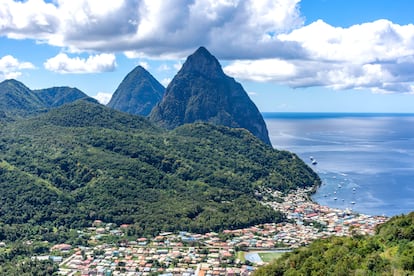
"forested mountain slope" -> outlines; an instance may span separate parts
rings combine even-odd
[[[162,130],[150,123],[147,119],[113,110],[92,101],[81,100],[33,118],[0,124],[0,233],[9,233],[15,238],[31,234],[18,232],[30,231],[28,226],[57,227],[65,229],[89,226],[96,219],[119,224],[126,223],[134,225],[137,233],[153,235],[161,231],[185,230],[196,232],[242,227],[263,222],[281,221],[282,215],[262,205],[255,197],[255,191],[265,186],[286,190],[296,187],[312,186],[319,183],[317,175],[292,153],[272,149],[245,130],[202,124],[185,125],[172,131]],[[14,224],[17,234],[2,230]],[[3,239],[9,240],[14,238],[4,234]]]
[[[0,120],[7,117],[9,120],[13,120],[17,116],[28,116],[44,112],[51,108],[60,106],[84,98],[89,98],[86,94],[76,88],[64,87],[57,87],[35,90],[30,89],[22,83],[13,79],[0,82]]]

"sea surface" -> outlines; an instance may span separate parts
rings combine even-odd
[[[409,213],[414,210],[414,114],[385,114],[293,113],[263,113],[268,129],[270,138],[274,148],[292,151],[299,156],[317,172],[323,183],[312,199],[320,204],[342,209],[349,208],[357,212],[372,215],[385,215],[390,216]],[[316,165],[312,165],[312,159],[316,161]]]

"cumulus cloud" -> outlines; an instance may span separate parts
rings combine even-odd
[[[48,40],[59,33],[60,21],[58,14],[58,9],[52,4],[46,3],[42,0],[28,0],[23,2],[10,0],[4,0],[0,2],[0,35],[5,35],[11,38],[23,39],[26,38],[44,40]]]
[[[142,61],[140,63],[139,61],[139,65],[143,67],[144,69],[149,70],[150,66],[148,62]]]
[[[28,62],[22,62],[10,55],[7,55],[0,58],[0,80],[9,79],[13,79],[17,78],[22,74],[20,70],[30,69],[34,69],[35,67],[32,63]]]
[[[99,103],[106,105],[110,100],[112,96],[112,93],[100,92],[99,92],[94,96],[92,97],[96,99],[96,101],[97,99]]]
[[[160,83],[165,87],[167,87],[172,80],[171,78],[165,78],[163,79],[162,79]]]
[[[48,70],[55,72],[64,74],[71,73],[92,73],[113,71],[116,66],[115,54],[102,54],[90,56],[86,59],[81,58],[77,57],[71,58],[65,54],[61,53],[56,56],[47,60],[44,64],[44,67]]]
[[[297,29],[287,34],[281,34],[277,36],[279,40],[299,43],[301,47],[307,54],[307,58],[299,59],[287,59],[283,60],[278,58],[258,60],[237,60],[228,65],[224,70],[229,74],[241,79],[257,81],[273,81],[295,87],[326,86],[335,89],[370,89],[374,92],[384,93],[393,92],[413,93],[414,71],[414,25],[408,25],[402,26],[386,20],[380,20],[344,28],[333,27],[320,20],[308,25]]]
[[[401,26],[393,23],[387,20],[380,20],[353,26],[346,28],[333,27],[321,20],[319,20],[311,24],[295,30],[288,34],[281,34],[277,37],[283,41],[297,42],[308,52],[310,57],[320,60],[341,61],[359,63],[364,63],[393,60],[400,57],[411,56],[414,54],[414,25]]]
[[[224,68],[226,73],[232,76],[236,76],[239,78],[252,80],[260,82],[273,81],[283,81],[287,78],[295,75],[298,70],[292,62],[285,61],[280,59],[265,59],[261,60],[236,61],[229,65]]]
[[[115,1],[109,0],[58,0],[48,3],[43,0],[29,0],[22,2],[16,2],[12,0],[2,0],[0,4],[0,34],[13,38],[31,38],[74,51],[94,50],[103,52],[124,51],[128,57],[144,57],[183,58],[199,46],[204,45],[221,58],[233,58],[241,55],[252,58],[258,56],[268,57],[276,54],[285,55],[298,55],[291,42],[282,42],[275,38],[275,34],[289,31],[304,24],[297,5],[300,0],[218,0],[173,0],[169,1],[157,0],[128,1],[124,0]]]
[[[17,1],[1,0],[0,5],[0,36],[21,39],[27,38],[61,47],[67,52],[123,53],[129,58],[173,59],[178,60],[185,57],[201,45],[206,46],[217,58],[232,61],[225,69],[227,73],[237,78],[256,81],[273,81],[294,87],[325,86],[337,89],[369,89],[379,93],[396,92],[413,93],[414,66],[414,24],[401,25],[385,20],[363,23],[345,28],[331,26],[321,20],[305,25],[300,10],[300,0],[172,0],[168,1],[158,0],[56,0],[52,1],[38,0]],[[87,59],[71,58],[61,54],[45,63],[47,69],[63,73],[98,72],[112,70],[115,66],[114,57],[98,55]]]

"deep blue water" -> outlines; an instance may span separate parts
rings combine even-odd
[[[275,148],[288,150],[297,154],[317,172],[323,183],[313,198],[319,204],[342,209],[349,208],[361,213],[373,215],[384,215],[391,216],[414,211],[414,114],[363,114],[323,113],[263,113],[268,128],[270,139]],[[317,165],[311,165],[311,156],[317,161]]]

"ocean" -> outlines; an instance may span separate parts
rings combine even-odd
[[[322,185],[312,197],[319,204],[342,209],[348,208],[360,213],[371,215],[382,215],[391,216],[408,213],[414,210],[414,114],[383,114],[317,113],[264,113],[263,116],[267,125],[272,145],[277,149],[290,151],[295,153],[318,173],[322,181]],[[316,164],[312,164],[313,159]]]

